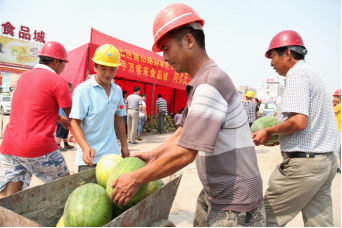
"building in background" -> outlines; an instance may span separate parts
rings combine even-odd
[[[31,32],[29,27],[21,25],[21,26],[14,25],[9,22],[1,22],[0,47],[0,92],[13,90],[16,86],[17,81],[22,73],[28,70],[33,68],[39,61],[38,54],[44,42],[45,44],[45,34],[43,31],[31,30]]]
[[[266,81],[268,82],[261,83],[257,85],[256,94],[257,92],[257,98],[264,103],[275,102],[283,89],[283,86],[279,83],[281,82],[275,82],[271,79],[269,80]]]

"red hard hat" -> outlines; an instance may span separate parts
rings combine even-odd
[[[175,3],[167,6],[163,9],[159,11],[153,22],[153,29],[154,43],[151,49],[155,52],[161,52],[159,45],[158,47],[158,42],[161,38],[164,35],[168,32],[180,26],[194,22],[199,22],[203,27],[204,22],[193,9],[189,6],[185,4],[181,3]]]
[[[50,42],[46,42],[42,47],[38,56],[46,56],[54,58],[61,60],[67,61],[68,62],[67,54],[66,50],[63,45],[55,41],[48,41]]]
[[[341,96],[341,89],[337,89],[339,90],[336,90],[334,94],[331,96]]]
[[[307,51],[304,44],[302,39],[300,35],[295,31],[291,30],[285,30],[281,32],[280,32],[274,36],[270,43],[269,47],[266,53],[265,54],[266,58],[270,58],[270,54],[269,51],[276,48],[288,46],[299,46],[298,49],[300,50],[294,50],[290,48],[289,49],[297,52],[301,54],[306,55]]]

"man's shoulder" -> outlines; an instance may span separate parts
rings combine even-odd
[[[313,67],[309,65],[305,62],[299,62],[299,64],[297,63],[299,65],[296,65],[289,70],[287,76],[286,74],[287,79],[289,77],[293,77],[300,76],[298,77],[309,76],[315,76],[315,77],[320,74],[313,68]]]
[[[210,86],[215,88],[221,95],[224,99],[228,101],[229,100],[236,95],[237,91],[231,79],[228,74],[219,67],[216,65],[212,65],[214,66],[209,67],[207,71],[200,77],[202,77],[198,82],[196,87],[203,84],[206,84]]]
[[[75,87],[74,92],[81,92],[87,90],[89,90],[90,89],[92,85],[90,84],[89,80],[87,80],[79,84]]]

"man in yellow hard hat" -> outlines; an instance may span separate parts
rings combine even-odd
[[[257,103],[252,100],[254,97],[254,92],[252,91],[247,91],[246,94],[246,102],[243,103],[244,108],[247,115],[248,120],[250,127],[256,119],[257,117],[257,113],[259,109]]]
[[[193,9],[184,4],[176,3],[168,6],[159,12],[154,21],[154,43],[153,48],[154,52],[162,51],[164,60],[168,62],[178,73],[188,73],[192,79],[186,87],[188,98],[188,103],[184,111],[180,126],[170,138],[160,146],[149,152],[133,154],[147,162],[147,166],[130,173],[121,175],[113,182],[114,190],[110,198],[115,202],[121,205],[127,204],[141,184],[168,176],[181,169],[196,160],[197,169],[203,188],[198,198],[194,222],[194,226],[265,226],[265,217],[262,199],[262,180],[259,172],[254,144],[251,137],[250,130],[240,97],[229,76],[218,67],[209,57],[206,52],[205,47],[203,26],[204,22]]]
[[[122,157],[126,157],[130,154],[128,148],[123,117],[126,113],[122,95],[122,89],[112,81],[120,64],[120,52],[112,45],[106,44],[97,48],[93,57],[94,67],[96,74],[76,87],[73,94],[73,103],[70,115],[73,133],[78,144],[76,158],[76,164],[79,172],[87,169],[95,167],[100,158],[108,154],[119,154],[120,152],[116,138],[115,131],[120,141]]]

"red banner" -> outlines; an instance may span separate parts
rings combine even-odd
[[[120,78],[139,81],[173,88],[178,89],[185,90],[185,87],[191,79],[189,75],[184,73],[176,73],[172,67],[166,62],[165,62],[161,56],[153,52],[136,46],[117,39],[102,33],[92,28],[91,33],[91,38],[89,56],[89,63],[88,68],[90,72],[94,73],[93,66],[91,59],[94,55],[96,49],[103,44],[112,44],[120,51],[121,57],[121,65],[118,69],[115,78]]]

